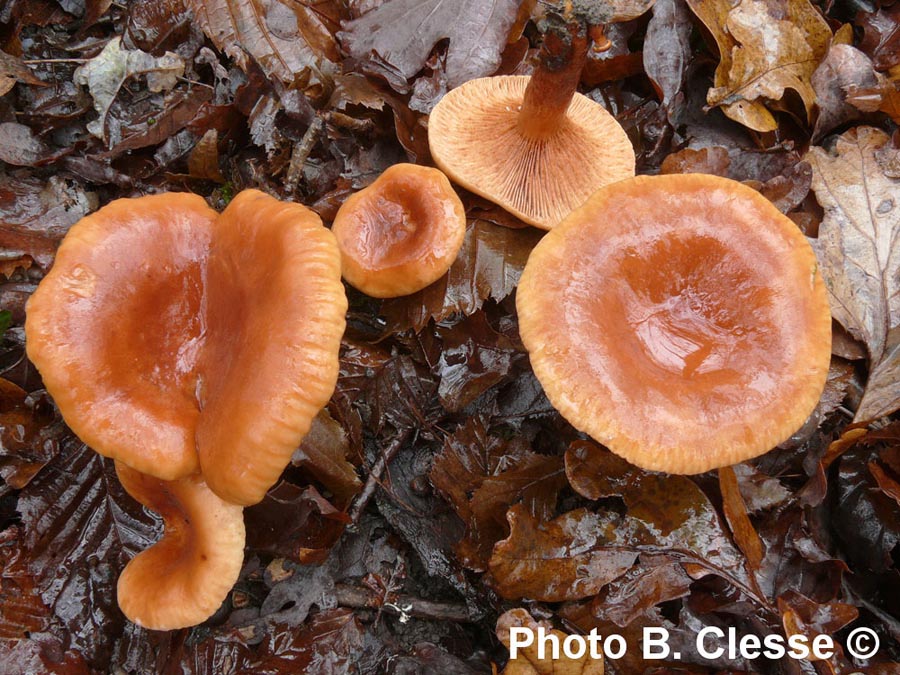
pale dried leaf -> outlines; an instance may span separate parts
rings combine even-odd
[[[623,22],[632,20],[646,13],[654,4],[656,0],[572,0],[572,6],[575,14],[585,18],[590,25],[598,25]]]
[[[172,89],[184,72],[185,64],[183,58],[171,51],[158,58],[140,50],[127,50],[122,48],[120,36],[111,39],[100,53],[75,71],[74,81],[78,84],[87,86],[93,99],[95,109],[99,115],[98,119],[88,124],[88,130],[97,137],[106,140],[107,136],[106,121],[109,109],[123,84],[131,77],[143,74],[147,76],[148,89],[152,92],[160,92]]]
[[[796,91],[803,101],[808,119],[812,117],[815,95],[811,82],[812,74],[825,56],[832,36],[830,28],[816,8],[806,0],[743,0],[735,6],[728,0],[688,0],[689,6],[711,32],[719,48],[720,62],[715,74],[714,87],[708,91],[707,101],[710,106],[721,106],[727,116],[756,131],[773,131],[778,125],[765,105],[766,101],[781,101],[787,88]]]
[[[858,422],[890,413],[900,407],[900,388],[897,377],[900,366],[900,330],[900,197],[900,181],[885,175],[876,155],[897,155],[898,151],[887,146],[889,138],[884,132],[870,127],[858,127],[843,134],[830,152],[820,147],[812,147],[806,158],[813,167],[813,188],[825,214],[815,245],[823,276],[831,296],[833,316],[855,337],[867,344],[870,360],[870,374],[865,393],[856,415]]]
[[[811,83],[816,93],[819,112],[813,135],[814,140],[820,139],[829,131],[842,124],[860,118],[860,110],[848,101],[848,94],[852,88],[863,87],[873,87],[877,84],[876,73],[869,57],[853,47],[845,44],[834,44],[823,61],[812,76]]]
[[[449,39],[445,70],[448,87],[453,88],[473,78],[489,75],[500,65],[501,53],[516,17],[520,0],[390,0],[354,21],[344,24],[345,31],[339,34],[343,46],[354,58],[368,61],[374,71],[386,77],[397,91],[407,91],[407,81],[423,68],[434,45],[441,40]]]
[[[657,0],[653,8],[653,14],[648,24],[642,52],[645,71],[661,95],[663,105],[671,109],[675,97],[680,93],[685,80],[691,52],[690,39],[692,28],[691,17],[684,0]]]
[[[549,653],[545,653],[543,659],[539,656],[537,631],[542,627],[548,635],[552,633],[561,643],[569,636],[564,632],[552,629],[548,622],[537,622],[525,609],[517,608],[506,612],[497,619],[496,632],[498,639],[509,649],[511,644],[510,631],[514,628],[527,628],[535,637],[533,644],[520,650],[517,647],[517,657],[509,661],[501,675],[604,675],[604,665],[602,653],[598,654],[599,658],[592,658],[589,650],[580,658],[570,658],[563,653],[559,659],[551,659]]]

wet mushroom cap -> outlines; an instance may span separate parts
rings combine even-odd
[[[73,225],[60,247],[53,266],[29,300],[26,319],[27,351],[70,428],[96,452],[122,461],[139,470],[168,480],[183,477],[198,469],[193,433],[199,412],[195,400],[197,354],[204,336],[200,316],[207,251],[217,215],[199,195],[171,193],[114,201]]]
[[[431,284],[445,274],[456,258],[465,236],[466,222],[464,208],[446,176],[436,169],[408,164],[397,164],[387,169],[371,185],[349,197],[337,213],[332,229],[341,251],[343,276],[352,286],[373,297],[384,298],[411,294]]]
[[[119,606],[129,620],[148,629],[171,630],[199,624],[218,609],[237,580],[242,566],[245,538],[242,507],[225,502],[211,492],[198,474],[175,481],[161,481],[116,462],[117,474],[126,491],[143,505],[162,516],[166,528],[160,541],[136,556],[128,563],[118,579],[117,593]]]
[[[429,117],[429,145],[436,163],[453,181],[499,205],[527,223],[550,230],[601,186],[634,176],[635,160],[633,148],[622,127],[603,107],[581,94],[575,94],[558,129],[546,138],[529,138],[520,131],[519,114],[530,78],[526,76],[499,76],[472,80],[453,90],[443,97]]]
[[[813,411],[823,390],[830,362],[831,320],[827,296],[812,249],[796,225],[755,190],[728,179],[696,174],[638,177],[601,189],[540,242],[529,258],[517,292],[520,332],[535,372],[551,402],[570,423],[642,469],[694,474],[759,456],[788,438]]]
[[[347,302],[340,276],[340,256],[334,237],[314,212],[301,205],[281,201],[255,190],[245,190],[237,195],[219,217],[210,250],[207,271],[207,342],[200,358],[199,404],[202,411],[197,425],[196,440],[202,473],[213,492],[231,503],[247,505],[260,501],[279,477],[316,416],[330,398],[338,377],[340,341],[344,331]]]

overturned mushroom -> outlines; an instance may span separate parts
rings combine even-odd
[[[27,349],[68,424],[90,447],[139,471],[167,480],[185,477],[200,468],[210,488],[227,501],[246,505],[260,500],[281,473],[317,413],[326,403],[335,385],[346,301],[340,278],[339,253],[333,237],[313,212],[300,205],[284,203],[253,189],[239,193],[220,217],[198,196],[172,193],[116,201],[76,224],[65,238],[52,269],[28,302],[26,326]]]
[[[546,33],[542,63],[533,76],[500,76],[471,80],[444,96],[429,117],[429,145],[436,164],[457,183],[497,204],[528,223],[549,230],[580,205],[599,187],[634,175],[635,157],[630,141],[617,121],[600,105],[575,91],[588,52],[585,32],[568,28]]]
[[[337,214],[332,229],[341,251],[343,276],[350,284],[372,297],[385,298],[411,294],[429,285],[446,273],[456,258],[465,237],[466,222],[464,208],[446,176],[436,169],[408,164],[397,164],[389,168],[370,185],[347,199]]]
[[[678,473],[698,473],[758,456],[788,438],[812,412],[823,390],[829,366],[831,323],[828,301],[812,249],[796,225],[756,191],[737,182],[713,176],[694,174],[634,178],[600,190],[538,244],[529,259],[516,294],[521,333],[535,372],[553,405],[575,426],[641,468]]]
[[[195,625],[205,620],[218,609],[237,580],[242,566],[245,537],[242,507],[225,502],[210,491],[201,477],[196,475],[174,481],[162,481],[115,462],[119,481],[131,496],[163,518],[165,531],[160,541],[136,556],[128,563],[119,578],[117,592],[119,605],[125,615],[136,624],[155,630],[170,630]]]

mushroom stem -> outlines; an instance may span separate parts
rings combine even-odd
[[[546,33],[543,45],[540,64],[527,86],[518,120],[518,129],[524,137],[535,140],[547,138],[556,132],[565,118],[571,101],[576,91],[587,56],[587,38],[579,23],[570,23],[561,31],[552,29]]]

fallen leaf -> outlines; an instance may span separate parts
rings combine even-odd
[[[314,98],[321,94],[331,77],[337,70],[334,64],[339,55],[332,35],[313,9],[308,6],[312,2],[281,0],[187,0],[185,5],[192,9],[194,17],[200,27],[218,49],[234,60],[238,67],[247,72],[251,57],[266,75],[303,91]]]
[[[47,86],[44,82],[35,76],[31,70],[19,59],[3,51],[0,51],[0,96],[3,96],[11,90],[17,81],[36,86]]]
[[[387,318],[390,332],[399,332],[412,328],[418,332],[432,319],[439,322],[455,313],[470,315],[479,310],[487,299],[502,300],[516,288],[530,252],[544,233],[534,228],[514,230],[476,219],[468,228],[464,242],[456,260],[446,275],[433,284],[412,295],[386,301],[382,307],[382,312]]]
[[[821,272],[831,296],[833,316],[855,337],[868,345],[870,373],[865,392],[855,416],[856,421],[870,420],[890,413],[900,407],[900,256],[900,204],[897,197],[900,181],[885,176],[875,153],[897,156],[898,151],[888,146],[889,138],[884,132],[870,127],[858,127],[840,136],[831,152],[819,147],[811,148],[805,159],[813,166],[813,191],[826,212],[815,245]]]
[[[509,537],[496,545],[488,565],[494,588],[505,599],[528,598],[551,602],[583,598],[595,595],[607,584],[624,574],[633,565],[639,554],[635,529],[627,525],[635,525],[610,512],[593,513],[585,509],[571,511],[550,521],[539,520],[527,512],[524,506],[516,505],[511,508],[507,515],[511,531]]]
[[[50,154],[49,148],[39,138],[35,136],[31,128],[25,125],[13,122],[0,123],[0,161],[16,166],[37,166],[47,159]]]
[[[510,633],[512,628],[527,628],[535,638],[530,645],[523,648],[518,646],[516,658],[510,660],[500,675],[604,675],[604,665],[602,651],[598,654],[598,658],[592,658],[589,648],[581,658],[572,658],[563,653],[559,659],[554,659],[548,651],[543,654],[543,658],[539,655],[537,631],[542,627],[548,635],[554,635],[561,645],[569,635],[559,630],[554,630],[548,622],[538,622],[524,609],[518,608],[507,611],[498,618],[496,626],[496,636],[508,650],[511,646]]]
[[[728,117],[756,131],[773,131],[778,125],[765,104],[782,100],[786,89],[795,90],[804,103],[807,117],[811,122],[816,96],[810,81],[814,72],[826,54],[832,35],[827,23],[817,9],[807,0],[742,0],[735,6],[728,0],[701,1],[688,0],[689,6],[712,34],[719,48],[720,62],[715,74],[714,85],[708,92],[707,103],[713,107],[720,106]]]
[[[36,579],[24,563],[27,559],[27,552],[23,548],[21,530],[15,526],[0,533],[0,640],[20,640],[27,637],[30,633],[40,631],[46,628],[50,619],[50,610],[42,601],[37,591]]]
[[[171,90],[184,73],[185,64],[183,59],[175,53],[169,52],[158,58],[139,50],[127,50],[122,48],[120,37],[113,37],[99,54],[75,71],[74,80],[78,84],[87,86],[94,101],[94,107],[99,116],[98,119],[88,124],[88,130],[102,140],[107,140],[107,118],[108,112],[121,87],[129,78],[139,75],[146,75],[148,90],[156,93]]]
[[[429,477],[435,488],[448,499],[456,512],[467,525],[466,535],[457,550],[464,564],[471,569],[483,571],[486,567],[492,546],[508,534],[505,512],[511,505],[520,501],[531,515],[543,519],[552,518],[558,494],[566,482],[560,458],[536,454],[520,439],[505,440],[489,432],[485,420],[475,416],[447,439],[441,452],[435,457]]]
[[[676,98],[681,92],[686,77],[691,55],[690,37],[693,28],[690,14],[684,0],[656,0],[651,18],[647,26],[642,52],[644,69],[660,96],[662,105],[672,112]]]
[[[840,125],[859,118],[860,114],[859,108],[851,104],[848,100],[851,89],[874,87],[877,83],[876,74],[871,61],[864,53],[849,45],[843,44],[832,44],[826,57],[816,70],[811,79],[812,87],[816,93],[819,111],[813,133],[813,142],[818,141],[828,132]]]
[[[852,605],[839,602],[818,603],[796,591],[789,591],[778,597],[777,604],[782,616],[782,623],[786,635],[804,635],[811,641],[820,635],[831,635],[858,618],[859,610]],[[841,653],[839,645],[836,650],[838,658]],[[819,660],[812,656],[810,660],[814,661]]]
[[[191,152],[188,159],[188,169],[192,177],[224,183],[225,179],[219,168],[218,133],[216,129],[209,129],[200,139]]]
[[[718,470],[720,488],[722,495],[724,513],[733,533],[736,542],[750,564],[752,569],[758,569],[764,556],[762,543],[752,523],[749,518],[747,508],[740,491],[737,477],[732,467],[723,467]]]
[[[900,63],[900,5],[891,5],[870,13],[862,13],[859,22],[864,31],[863,39],[860,43],[860,49],[869,55],[872,59],[876,68],[881,71],[885,71]]]
[[[448,87],[454,88],[471,79],[489,75],[500,65],[501,53],[517,15],[520,0],[388,0],[358,19],[344,24],[344,31],[338,34],[344,49],[353,57],[365,62],[367,69],[386,78],[393,88],[403,93],[408,90],[408,80],[423,68],[435,44],[444,39],[449,39],[445,70]]]
[[[354,466],[347,459],[350,449],[348,437],[342,426],[332,418],[327,409],[323,409],[313,421],[311,428],[292,457],[292,464],[306,468],[320,482],[336,495],[342,504],[347,504],[362,486]]]

